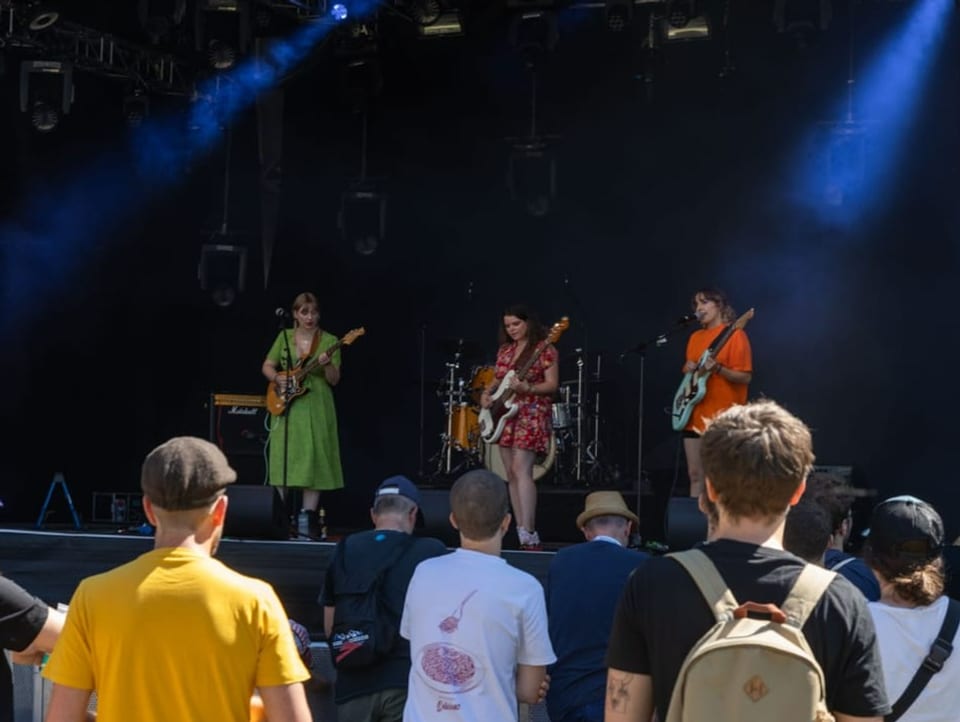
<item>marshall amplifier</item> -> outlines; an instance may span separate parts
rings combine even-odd
[[[210,411],[210,440],[218,445],[229,458],[237,456],[263,456],[268,434],[265,424],[268,416],[265,396],[259,395],[229,394],[216,394],[211,394],[209,407]]]

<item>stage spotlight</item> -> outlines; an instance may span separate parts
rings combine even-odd
[[[709,19],[705,11],[696,0],[669,0],[664,9],[664,15],[660,22],[661,35],[664,42],[678,42],[710,38],[711,31]]]
[[[142,90],[135,90],[125,96],[123,102],[123,114],[128,127],[135,128],[141,126],[149,115],[149,98],[143,94]]]
[[[246,54],[251,38],[251,11],[250,0],[198,0],[195,15],[195,45],[197,52],[205,53],[209,66],[220,71],[233,67],[240,56]]]
[[[416,23],[421,26],[427,26],[437,22],[443,14],[444,10],[442,3],[438,0],[411,0],[409,10],[410,14]]]
[[[554,150],[545,140],[538,138],[530,138],[513,142],[508,165],[507,184],[512,200],[522,204],[530,215],[540,217],[547,215],[551,209],[557,193],[557,159]]]
[[[547,10],[537,10],[517,13],[512,17],[509,33],[509,38],[512,45],[518,49],[529,65],[535,64],[543,54],[554,49],[558,43],[559,37],[558,23],[556,14]]]
[[[209,243],[202,246],[198,272],[201,290],[209,293],[212,301],[221,308],[225,308],[233,304],[238,294],[245,290],[246,258],[247,251],[245,247],[228,244]]]
[[[612,32],[619,33],[624,31],[630,24],[632,17],[633,5],[632,0],[606,0],[604,8],[604,17],[606,27]]]
[[[73,72],[73,64],[56,61],[22,61],[20,68],[20,81],[19,96],[21,112],[30,113],[33,126],[39,131],[48,132],[57,126],[61,116],[69,113],[72,104],[74,93],[72,78]]]
[[[456,11],[444,12],[435,22],[424,26],[419,26],[418,31],[421,37],[449,37],[458,36],[463,34],[463,27],[459,12]]]
[[[186,14],[186,0],[138,0],[138,20],[143,30],[149,37],[152,43],[156,44],[167,38],[171,30],[182,23]]]
[[[361,255],[371,255],[376,252],[385,236],[386,226],[386,208],[387,196],[372,189],[357,188],[344,193],[341,197],[341,205],[338,217],[338,226],[345,242],[353,246],[355,251]]]
[[[794,36],[803,47],[815,33],[827,30],[832,19],[832,5],[831,0],[775,0],[773,10],[773,21],[778,32]]]
[[[42,4],[33,8],[27,12],[27,16],[28,20],[27,25],[30,30],[36,32],[42,31],[52,26],[58,22],[60,18],[60,11],[46,4]]]
[[[335,3],[331,6],[330,15],[336,22],[341,22],[345,20],[349,17],[349,12],[345,3]]]

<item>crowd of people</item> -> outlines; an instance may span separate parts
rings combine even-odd
[[[574,523],[585,539],[552,555],[544,584],[502,558],[503,541],[515,520],[523,548],[539,548],[531,467],[549,426],[549,399],[557,385],[557,355],[528,309],[513,306],[504,313],[496,381],[484,391],[483,407],[508,390],[519,406],[499,436],[507,479],[481,468],[464,472],[449,491],[449,522],[460,536],[456,550],[415,533],[422,517],[420,489],[406,476],[391,476],[377,487],[370,512],[373,527],[340,540],[326,568],[320,605],[337,677],[332,682],[339,721],[518,720],[520,705],[545,702],[551,722],[669,722],[703,719],[790,719],[801,704],[784,702],[779,666],[762,664],[772,630],[810,670],[812,715],[804,720],[937,722],[955,719],[960,705],[960,659],[954,656],[960,608],[947,594],[945,525],[933,506],[913,496],[894,496],[874,506],[861,556],[849,553],[854,490],[838,477],[813,471],[813,440],[807,424],[773,401],[740,398],[752,372],[749,343],[740,330],[722,356],[712,344],[731,311],[723,295],[704,288],[692,302],[703,328],[692,336],[685,373],[704,373],[725,401],[708,416],[695,414],[684,434],[692,489],[707,520],[707,536],[690,551],[655,556],[629,547],[638,520],[617,490],[589,492]],[[218,446],[195,437],[175,437],[149,452],[140,470],[144,512],[156,531],[153,550],[116,569],[82,580],[63,614],[0,576],[0,638],[16,664],[39,664],[52,686],[46,722],[140,719],[306,722],[312,718],[305,693],[310,652],[307,631],[291,620],[270,584],[235,572],[215,559],[236,475]],[[318,328],[316,297],[303,293],[294,303],[295,328],[281,331],[262,368],[271,383],[291,371],[290,359],[314,356],[319,362],[310,402],[297,404],[281,428],[332,414],[331,388],[340,378],[336,339]],[[271,448],[271,466],[284,469],[283,487],[303,488],[305,511],[314,511],[320,490],[342,486],[335,426],[305,454],[282,456],[278,445]],[[763,650],[743,680],[739,661],[697,678],[697,666],[723,646],[733,660],[745,627]],[[0,669],[0,722],[13,719],[10,669]],[[530,374],[510,374],[522,362]]]

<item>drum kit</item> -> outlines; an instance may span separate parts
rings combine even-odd
[[[483,357],[477,344],[464,339],[444,339],[441,348],[449,358],[445,363],[446,374],[436,385],[437,395],[441,400],[444,412],[445,424],[440,436],[440,448],[431,459],[436,475],[448,475],[483,466],[506,479],[506,475],[498,445],[484,443],[480,433],[480,399],[484,389],[493,386],[495,381],[495,367],[491,364],[470,364]],[[578,348],[575,355],[576,377],[562,382],[552,405],[552,433],[547,451],[536,458],[534,468],[534,481],[553,473],[553,482],[559,485],[588,484],[599,482],[603,467],[601,462],[599,405],[600,401],[599,384],[600,357],[597,355],[595,371],[585,372],[586,361],[584,351]]]

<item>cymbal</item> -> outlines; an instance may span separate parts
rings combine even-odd
[[[444,337],[437,340],[437,348],[444,354],[450,356],[454,356],[458,354],[462,358],[473,359],[480,358],[483,354],[483,348],[479,343],[473,340],[460,337]]]

